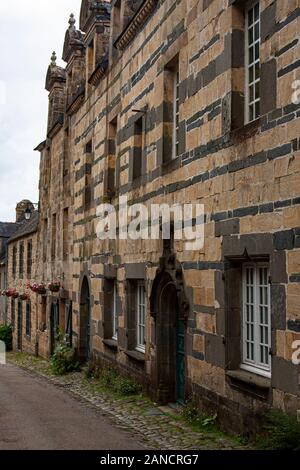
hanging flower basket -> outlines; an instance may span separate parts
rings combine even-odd
[[[19,295],[19,297],[21,301],[25,301],[29,300],[29,294],[25,293],[23,293]]]
[[[5,295],[8,297],[12,297],[15,291],[12,289],[8,289],[5,291]]]
[[[11,296],[13,299],[17,299],[19,297],[19,293],[15,291],[14,290]]]
[[[48,288],[51,292],[55,293],[59,292],[60,288],[62,287],[60,282],[58,281],[53,281],[48,284]]]
[[[39,284],[37,283],[33,283],[35,284],[30,285],[30,289],[33,290],[31,291],[40,295],[45,295],[46,293],[46,288],[44,284],[43,283]]]

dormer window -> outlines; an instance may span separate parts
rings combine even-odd
[[[120,34],[122,29],[121,20],[121,0],[117,0],[114,5],[113,7],[112,14],[112,58],[116,58],[118,56],[118,52],[114,44]]]
[[[94,70],[95,66],[95,62],[94,58],[95,56],[94,39],[93,39],[88,46],[87,51],[87,60],[88,74],[88,78],[90,77]]]

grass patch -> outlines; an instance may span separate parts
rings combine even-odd
[[[7,360],[12,363],[27,368],[37,370],[37,371],[47,375],[53,375],[51,371],[51,367],[49,361],[45,359],[31,355],[27,353],[19,352],[8,352],[7,355]]]
[[[217,414],[212,415],[208,415],[204,413],[199,410],[196,404],[193,400],[188,401],[182,410],[181,415],[184,421],[191,426],[193,430],[201,432],[211,432],[218,433],[222,434],[218,428],[216,423],[217,419]]]
[[[106,368],[97,366],[93,363],[89,363],[84,371],[85,380],[86,379],[94,389],[107,394],[113,394],[118,397],[126,397],[139,395],[141,392],[141,388],[139,384],[132,380],[128,378],[121,376],[115,369],[111,368]]]

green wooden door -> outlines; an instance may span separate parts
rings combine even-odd
[[[176,335],[176,397],[178,402],[183,403],[185,398],[185,325],[182,318],[181,318],[180,314],[177,314]]]

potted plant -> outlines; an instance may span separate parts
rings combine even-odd
[[[11,296],[13,299],[17,299],[19,297],[19,293],[15,290],[14,289]]]
[[[54,292],[59,292],[60,288],[61,288],[61,284],[60,281],[53,281],[48,284],[48,288],[51,292],[56,293]]]

